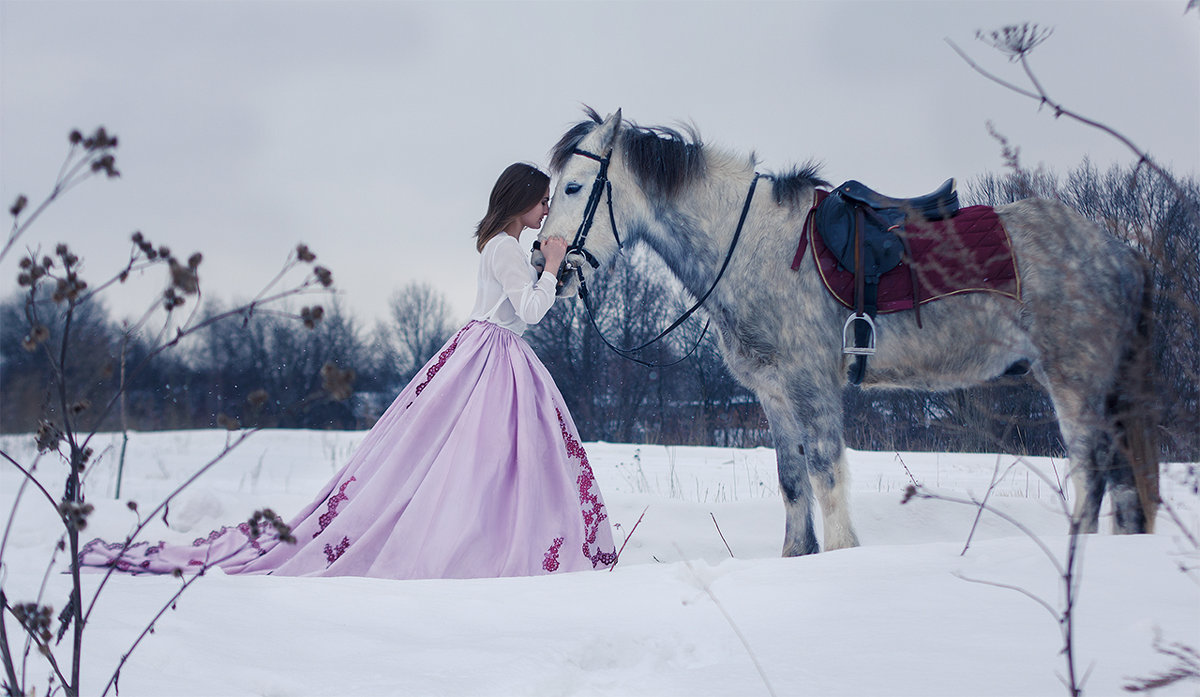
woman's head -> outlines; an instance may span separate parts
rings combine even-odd
[[[490,196],[487,213],[478,225],[475,233],[477,249],[481,251],[488,241],[511,224],[522,219],[524,215],[536,206],[540,206],[549,193],[549,176],[533,166],[525,163],[515,163],[506,168],[495,183]],[[525,222],[522,223],[527,227],[532,227]]]

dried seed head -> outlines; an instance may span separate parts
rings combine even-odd
[[[173,287],[167,289],[164,293],[164,299],[163,304],[164,308],[167,312],[171,312],[176,308],[184,304],[185,302],[184,298],[178,295]]]
[[[252,406],[259,407],[266,403],[269,398],[268,392],[264,389],[257,389],[249,394],[247,397],[247,402]]]
[[[82,138],[82,142],[85,147],[89,149],[100,149],[114,147],[118,145],[118,140],[116,136],[110,136],[102,125],[88,138]]]
[[[94,505],[75,501],[63,501],[58,505],[58,510],[68,528],[75,530],[82,530],[86,528],[87,524],[87,519],[94,510]]]
[[[62,438],[62,434],[52,422],[45,420],[39,421],[39,426],[36,436],[36,442],[39,453],[57,449]]]
[[[306,244],[299,244],[296,251],[298,259],[303,262],[310,263],[315,260],[316,256]]]
[[[39,641],[40,648],[51,639],[50,625],[53,609],[49,606],[40,606],[35,603],[21,603],[11,607],[12,614],[21,626]]]
[[[169,261],[169,266],[172,286],[187,295],[193,295],[198,293],[199,289],[198,275],[194,266],[185,267],[177,262],[173,257]]]
[[[91,168],[93,172],[99,172],[103,171],[110,178],[119,176],[119,172],[115,168],[115,157],[111,154],[105,154],[92,161]]]
[[[314,267],[313,272],[319,282],[322,286],[327,288],[331,286],[333,282],[331,271],[322,266]]]
[[[327,362],[321,369],[322,387],[329,395],[333,399],[337,401],[343,401],[353,395],[353,383],[356,378],[356,372],[352,369],[341,370],[331,362]]]
[[[240,422],[236,419],[224,413],[220,413],[217,417],[217,425],[229,431],[239,430],[241,426]]]
[[[324,311],[322,306],[315,306],[301,308],[300,317],[305,327],[313,329],[317,323],[321,321],[324,315]]]

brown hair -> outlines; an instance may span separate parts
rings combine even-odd
[[[549,176],[534,166],[524,163],[514,163],[506,168],[495,183],[490,196],[487,213],[477,226],[475,234],[477,251],[481,251],[486,244],[516,218],[539,202],[547,193],[550,180]]]

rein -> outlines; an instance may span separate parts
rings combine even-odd
[[[717,275],[708,289],[689,309],[652,339],[638,346],[625,348],[615,346],[605,337],[597,324],[589,301],[582,265],[570,267],[577,273],[579,284],[579,294],[587,311],[589,321],[604,344],[615,352],[632,361],[648,367],[667,367],[684,361],[695,352],[706,333],[711,320],[707,320],[700,336],[692,347],[683,357],[668,363],[655,363],[639,359],[629,354],[639,352],[661,340],[677,328],[702,306],[715,289],[728,267],[738,243],[759,180],[763,175],[756,172],[749,187],[737,225],[727,253]],[[567,253],[578,252],[594,270],[599,267],[599,261],[584,247],[603,193],[607,192],[607,202],[611,227],[619,249],[623,248],[617,228],[612,200],[612,185],[607,176],[612,150],[602,156],[577,148],[572,153],[598,161],[600,166],[584,211],[583,217],[572,244],[568,246]]]

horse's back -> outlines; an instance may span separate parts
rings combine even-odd
[[[1127,244],[1060,201],[1047,199],[1031,198],[995,208],[1012,242],[1020,279],[1020,292],[1023,302],[1033,306],[1046,305],[1059,307],[1059,311],[1097,313],[1106,317],[1128,316],[1131,308],[1139,307],[1143,286],[1143,271],[1137,253]]]
[[[1130,245],[1057,200],[1028,199],[996,208],[1011,238],[1018,267],[1023,323],[1039,353],[1039,369],[1050,372],[1049,380],[1059,379],[1061,390],[1072,389],[1102,393],[1114,378],[1117,366],[1136,332],[1146,290],[1144,268],[1137,253]]]

